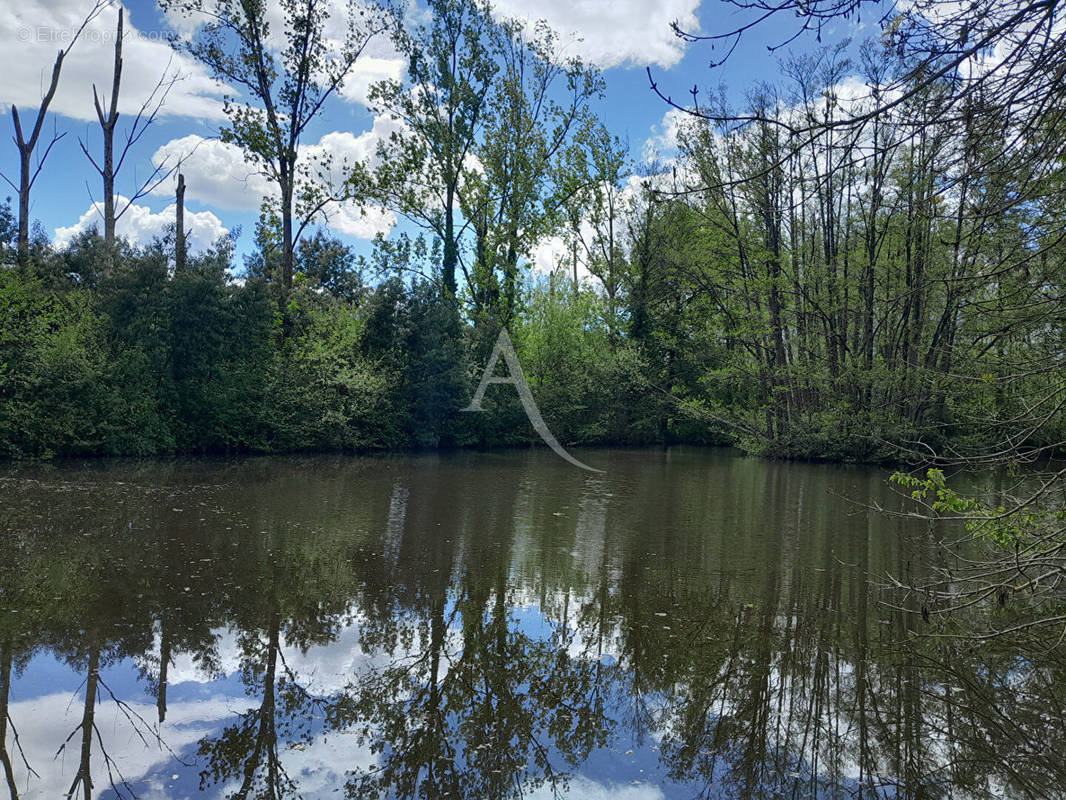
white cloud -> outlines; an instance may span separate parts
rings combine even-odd
[[[68,744],[61,757],[56,758],[57,732],[73,730],[81,721],[82,703],[67,693],[54,693],[11,704],[11,718],[17,721],[21,745],[31,766],[35,768],[40,777],[31,780],[20,758],[12,758],[17,785],[33,789],[23,795],[28,797],[57,797],[66,795],[78,766],[78,755],[74,741]],[[169,773],[174,763],[170,753],[164,747],[142,747],[127,718],[114,702],[101,701],[96,710],[97,740],[93,742],[92,765],[92,781],[104,792],[110,784],[101,751],[117,755],[122,774],[132,783],[153,772]],[[194,749],[197,742],[231,717],[235,710],[231,701],[225,698],[215,698],[170,704],[164,736],[167,744],[176,754]],[[144,719],[152,719],[156,708],[145,702],[126,699],[129,709]]]
[[[665,112],[661,121],[652,126],[651,134],[644,144],[642,150],[642,157],[645,162],[651,163],[657,160],[665,162],[672,162],[677,154],[679,133],[683,124],[692,117],[679,109],[671,108]]]
[[[176,205],[171,205],[156,214],[147,206],[133,204],[116,223],[116,235],[136,245],[145,245],[164,233],[167,227],[175,222]],[[209,211],[191,212],[187,210],[185,214],[185,225],[189,235],[188,239],[190,251],[204,250],[228,232],[216,215]],[[95,202],[73,226],[56,228],[54,242],[57,247],[67,247],[76,234],[95,226],[102,230],[102,202]],[[120,210],[128,200],[119,196],[117,200],[117,206]]]
[[[370,86],[385,79],[400,80],[405,70],[404,60],[392,54],[391,49],[378,56],[364,55],[357,61],[338,94],[346,101],[369,105],[368,96]]]
[[[371,129],[363,132],[357,136],[349,132],[335,131],[323,135],[317,143],[301,147],[301,158],[321,162],[323,158],[328,159],[331,167],[324,177],[333,185],[338,185],[343,182],[348,167],[360,162],[372,168],[380,164],[377,152],[378,144],[389,139],[392,133],[400,131],[403,125],[386,114],[375,116]]]
[[[675,66],[683,56],[685,44],[671,31],[670,24],[676,20],[684,31],[698,31],[699,25],[696,12],[701,0],[661,0],[651,3],[646,0],[544,0],[532,6],[527,0],[495,0],[494,9],[498,16],[525,20],[531,24],[542,18],[560,35],[567,54],[580,56],[605,69],[621,65],[638,66],[655,64],[667,68]]]
[[[387,78],[399,79],[404,71],[405,61],[396,51],[387,35],[377,34],[367,45],[356,62],[338,94],[347,101],[367,105],[367,96],[370,85]],[[321,5],[328,15],[323,28],[323,38],[328,48],[335,52],[339,50],[348,32],[350,0],[328,0]],[[265,17],[268,25],[268,45],[277,53],[286,47],[285,33],[286,27],[285,15],[279,0],[267,0]],[[165,13],[168,24],[183,37],[189,38],[208,19],[204,14],[195,12],[184,16],[174,8]]]
[[[206,204],[223,209],[247,211],[257,210],[264,195],[271,192],[271,183],[247,163],[240,147],[217,139],[207,139],[193,134],[168,142],[157,149],[151,158],[154,166],[164,163],[172,164],[181,159],[186,182],[186,198],[198,200]],[[174,196],[176,176],[156,187],[152,194]]]
[[[632,174],[615,186],[603,184],[604,196],[612,195],[615,216],[614,225],[617,246],[624,246],[628,227],[635,221],[633,215],[638,212],[644,200],[645,185],[660,189],[667,190],[673,185],[674,175],[673,170],[645,176]],[[574,257],[573,234],[569,233],[567,237],[556,235],[544,238],[535,245],[530,255],[530,266],[533,273],[546,274],[561,269],[568,277],[572,275]],[[583,285],[589,284],[594,287],[602,287],[602,281],[588,270],[589,255],[598,256],[603,246],[604,225],[597,230],[589,216],[581,220],[577,246],[578,280]]]
[[[329,225],[337,231],[357,238],[369,240],[375,238],[378,234],[387,235],[397,223],[397,218],[393,212],[380,208],[375,207],[361,208],[358,204],[351,202],[345,202],[329,215]]]
[[[602,783],[583,776],[579,775],[571,779],[559,796],[551,786],[546,784],[529,793],[530,800],[544,800],[560,796],[566,800],[573,798],[582,798],[582,800],[662,800],[666,796],[659,787],[647,783],[636,785],[623,785],[607,782]]]
[[[246,212],[258,212],[263,197],[274,194],[274,186],[245,160],[243,152],[237,145],[190,135],[163,144],[152,156],[152,164],[173,163],[180,159],[186,183],[186,197],[213,207]],[[371,166],[377,163],[377,145],[400,126],[387,116],[376,116],[371,129],[356,135],[350,132],[336,131],[324,134],[317,143],[301,146],[300,157],[303,164],[310,166],[329,184],[339,191],[349,166],[361,161]],[[359,238],[372,239],[378,233],[387,234],[398,221],[393,213],[377,207],[362,207],[354,201],[347,201],[327,209],[329,225],[339,232]],[[176,180],[176,175],[153,190],[156,195],[173,196]]]
[[[561,236],[553,236],[539,242],[535,247],[531,255],[531,268],[536,273],[549,274],[562,265],[568,263],[571,248]]]
[[[530,265],[533,272],[546,275],[558,269],[565,269],[567,276],[572,276],[573,262],[573,249],[571,244],[561,236],[552,236],[541,241],[534,247],[530,260]],[[592,274],[588,271],[582,250],[578,252],[578,280],[583,283],[589,280],[594,280]]]
[[[141,729],[150,746],[143,745],[128,718],[110,698],[101,700],[95,712],[98,731],[91,754],[92,783],[106,795],[110,782],[103,753],[107,752],[130,785],[136,788],[137,796],[161,799],[179,797],[179,781],[172,780],[174,774],[187,783],[203,765],[192,758],[188,764],[179,763],[170,752],[189,760],[202,738],[215,736],[238,715],[254,705],[255,699],[213,695],[207,698],[168,702],[166,723],[157,728],[167,747],[156,746],[151,734]],[[68,744],[60,758],[54,758],[58,741],[81,722],[82,700],[67,693],[54,693],[11,704],[11,715],[18,725],[21,745],[29,762],[40,775],[31,777],[20,759],[12,759],[15,777],[25,796],[42,798],[65,796],[77,767],[80,737]],[[328,798],[344,783],[346,771],[354,768],[369,769],[377,762],[374,753],[355,736],[341,732],[331,736],[319,735],[295,748],[281,747],[280,755],[287,773],[298,778],[301,796],[309,798]],[[154,720],[155,705],[143,699],[123,697],[127,710],[146,720]],[[216,798],[231,796],[226,783],[206,786],[201,796]]]
[[[5,23],[0,29],[0,67],[5,78],[0,84],[0,105],[16,104],[24,116],[34,114],[47,87],[58,50],[66,47],[87,12],[87,0],[27,0],[8,7]],[[211,78],[201,64],[172,50],[163,31],[140,31],[131,24],[127,13],[124,23],[123,55],[124,65],[118,110],[128,119],[136,114],[170,63],[170,73],[180,73],[183,77],[171,89],[161,114],[215,120],[223,118],[221,103],[222,86]],[[92,89],[94,83],[101,93],[109,93],[112,84],[113,53],[118,4],[103,10],[83,32],[64,61],[57,92],[49,110],[82,121],[96,122]]]

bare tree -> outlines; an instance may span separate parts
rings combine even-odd
[[[114,55],[113,83],[106,113],[95,85],[93,87],[94,105],[103,136],[103,157],[100,163],[91,155],[84,141],[78,140],[82,150],[100,175],[103,182],[103,200],[104,240],[110,264],[114,245],[116,223],[137,199],[152,191],[170,176],[176,167],[167,167],[166,160],[157,165],[126,199],[120,210],[116,208],[115,181],[128,153],[156,118],[178,76],[170,73],[168,66],[136,115],[116,158],[115,133],[119,116],[118,103],[123,63],[122,53],[124,9],[119,8]]]
[[[800,20],[796,30],[768,48],[773,53],[807,32],[815,32],[819,40],[826,26],[867,13],[879,16],[883,42],[904,68],[878,92],[877,102],[863,106],[857,113],[838,115],[834,120],[808,120],[798,125],[782,118],[769,119],[758,114],[722,115],[700,104],[698,86],[690,89],[692,105],[677,101],[655,82],[648,68],[652,89],[668,104],[693,115],[742,124],[760,119],[784,127],[792,134],[819,135],[829,128],[840,129],[869,124],[878,116],[925,94],[933,86],[948,88],[940,97],[941,119],[959,123],[967,117],[967,103],[982,95],[994,96],[1019,119],[1036,119],[1051,113],[1060,119],[1066,51],[1060,31],[1066,12],[1056,0],[980,0],[962,5],[949,0],[917,0],[904,8],[899,4],[882,5],[874,0],[726,0],[752,14],[743,25],[705,35],[691,34],[674,23],[674,32],[685,41],[726,46],[725,54],[711,63],[712,68],[724,64],[745,34],[753,32],[773,17],[792,17]],[[994,48],[998,51],[995,58],[982,60]]]
[[[108,750],[96,717],[97,707],[110,699],[130,726],[130,736],[140,741],[146,748],[155,747],[167,751],[181,764],[188,766],[164,741],[157,727],[153,726],[132,706],[117,696],[100,673],[107,663],[107,654],[101,645],[95,642],[90,644],[85,654],[86,674],[82,718],[56,751],[55,758],[61,757],[80,732],[79,760],[77,770],[65,796],[67,800],[91,800],[94,786],[92,763],[94,738],[100,753],[111,791],[117,798],[136,797],[117,760]]]
[[[38,157],[35,166],[32,158],[39,142],[47,112],[57,90],[64,60],[88,24],[109,4],[109,0],[96,0],[71,38],[69,44],[58,52],[53,68],[48,88],[43,97],[33,124],[27,137],[17,105],[12,104],[11,110],[15,134],[14,140],[19,151],[20,161],[19,181],[17,185],[5,175],[0,174],[17,192],[19,201],[18,232],[17,243],[19,264],[24,264],[28,256],[29,242],[29,204],[31,189],[42,168],[45,161],[52,148],[65,134],[54,131],[50,141]]]
[[[7,635],[0,640],[0,765],[2,765],[11,800],[18,800],[19,795],[11,755],[7,744],[9,724],[10,725],[15,746],[27,773],[36,777],[41,777],[30,765],[23,751],[18,733],[10,716],[9,704],[12,674],[13,656],[11,636]]]

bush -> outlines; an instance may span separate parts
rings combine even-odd
[[[103,344],[105,321],[93,311],[90,297],[84,292],[57,293],[46,289],[42,282],[15,269],[1,269],[0,274],[0,453],[10,456],[92,452],[107,446],[107,435],[99,426],[106,404],[106,361]]]

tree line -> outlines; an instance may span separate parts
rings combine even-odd
[[[325,37],[336,26],[322,3],[283,4],[284,26],[271,28],[263,7],[218,0],[196,35],[175,43],[240,92],[226,100],[223,133],[277,189],[265,199],[250,255],[236,265],[232,237],[199,254],[187,255],[182,224],[147,248],[133,248],[114,237],[114,207],[102,238],[86,232],[62,250],[28,233],[20,195],[18,219],[7,207],[0,218],[7,268],[0,275],[2,382],[0,389],[0,446],[7,455],[385,448],[515,444],[532,441],[516,401],[501,390],[492,414],[460,416],[501,325],[509,328],[549,427],[567,444],[692,441],[736,444],[750,452],[797,457],[877,461],[943,454],[1040,454],[1062,440],[1063,143],[1062,105],[1021,94],[1016,73],[968,80],[965,56],[978,50],[932,48],[926,4],[886,22],[882,39],[782,59],[779,81],[750,88],[744,107],[731,108],[722,93],[693,93],[674,153],[639,169],[594,112],[605,86],[595,68],[566,56],[552,30],[499,19],[479,0],[433,0],[422,22],[404,22],[389,5],[351,8],[340,43]],[[387,40],[406,59],[405,75],[370,88],[371,109],[397,125],[368,163],[343,165],[301,149],[301,138],[376,39]],[[408,220],[405,233],[376,240],[372,256],[357,257],[322,226],[341,201],[388,209]],[[118,45],[110,106],[95,101],[103,131],[114,133],[122,54]],[[1041,77],[1059,51],[1051,47],[1007,63]],[[531,271],[536,247],[550,238],[559,245],[550,276]],[[985,25],[1037,34],[998,6]],[[203,4],[173,0],[165,8],[190,15]],[[105,196],[113,195],[116,169],[103,167]],[[813,10],[806,26],[850,7]],[[151,110],[134,120],[129,142],[151,121]]]

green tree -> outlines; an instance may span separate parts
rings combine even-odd
[[[0,204],[0,257],[6,264],[12,252],[16,250],[15,245],[17,238],[17,222],[12,211],[10,198]]]
[[[475,150],[480,169],[468,174],[461,207],[474,232],[472,266],[463,270],[473,299],[475,315],[487,313],[497,316],[502,325],[509,325],[517,310],[521,280],[519,272],[520,260],[529,258],[535,245],[564,226],[566,208],[574,206],[577,194],[590,182],[574,175],[567,162],[581,133],[595,122],[589,103],[603,93],[603,82],[596,71],[577,59],[565,58],[556,35],[542,22],[529,34],[517,22],[501,22],[500,68],[489,101],[484,135]]]
[[[379,145],[378,164],[371,174],[365,167],[356,168],[350,182],[356,193],[366,195],[400,213],[438,238],[443,246],[440,280],[444,291],[455,297],[460,253],[459,241],[463,227],[460,212],[460,194],[466,172],[475,168],[470,159],[483,134],[489,111],[489,98],[499,69],[500,31],[485,0],[430,0],[427,7],[432,19],[410,30],[397,23],[392,30],[393,44],[408,62],[404,80],[387,80],[371,86],[370,99],[374,113],[388,113],[402,127]]]
[[[175,44],[206,65],[217,78],[241,93],[226,97],[224,108],[230,124],[222,129],[222,140],[240,145],[250,163],[276,186],[278,194],[266,200],[281,219],[280,255],[281,283],[286,290],[292,286],[296,243],[304,231],[339,194],[321,178],[328,166],[311,164],[298,150],[309,125],[322,114],[326,102],[337,93],[372,39],[385,30],[391,14],[380,4],[349,5],[342,39],[334,41],[327,36],[328,4],[323,0],[282,0],[282,30],[271,29],[268,4],[259,0],[162,0],[162,8],[185,16],[206,15],[206,20],[189,39],[175,39]]]

